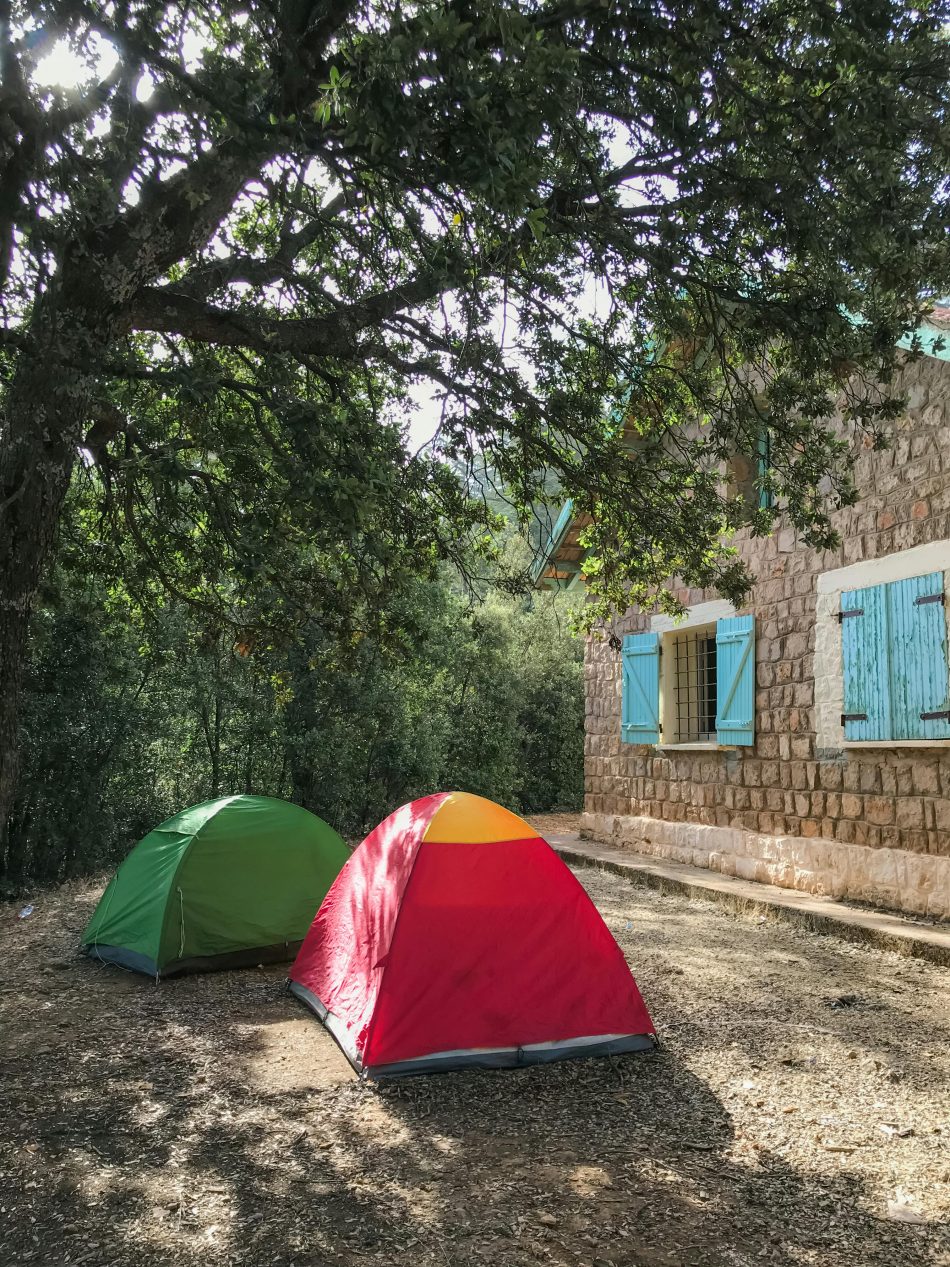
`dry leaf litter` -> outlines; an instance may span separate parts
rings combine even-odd
[[[737,916],[707,902],[655,893],[607,872],[585,867],[577,872],[630,960],[663,1040],[659,1052],[506,1072],[464,1072],[375,1087],[358,1082],[327,1034],[284,991],[281,967],[152,981],[75,957],[75,946],[100,889],[76,884],[32,895],[33,913],[19,919],[20,902],[0,910],[0,1263],[69,1267],[610,1267],[950,1267],[950,971],[778,923]],[[569,831],[575,822],[561,815],[547,829]]]

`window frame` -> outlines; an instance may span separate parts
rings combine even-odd
[[[738,614],[734,605],[727,600],[718,599],[698,603],[688,608],[684,616],[678,620],[665,615],[655,615],[651,618],[649,631],[658,635],[660,651],[659,668],[659,725],[664,728],[664,720],[669,714],[669,702],[666,698],[672,674],[664,667],[671,661],[672,638],[677,634],[708,626],[717,634],[720,621],[734,619]],[[718,738],[705,742],[673,742],[666,739],[662,728],[657,743],[648,745],[661,751],[678,752],[700,752],[737,751],[748,745],[737,743],[722,743]],[[717,653],[717,688],[721,665]],[[753,744],[755,732],[755,716],[753,715]]]
[[[730,745],[721,745],[715,737],[710,740],[684,740],[663,738],[667,730],[673,730],[678,719],[677,698],[677,681],[675,648],[678,640],[703,633],[710,633],[715,643],[718,622],[714,620],[701,624],[684,624],[660,635],[659,685],[661,740],[657,747],[682,750],[702,750],[709,751]],[[717,656],[716,675],[716,696],[718,699],[719,669]],[[715,711],[714,707],[712,731],[715,736]],[[666,726],[669,718],[674,720],[674,726]]]

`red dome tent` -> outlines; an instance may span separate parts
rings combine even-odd
[[[317,1014],[359,1073],[381,1077],[470,1066],[503,1067],[652,1048],[654,1027],[621,951],[583,887],[549,845],[520,818],[488,800],[467,794],[442,792],[403,806],[377,827],[353,853],[329,891],[290,971],[290,990]]]

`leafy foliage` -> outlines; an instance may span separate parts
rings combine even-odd
[[[850,426],[882,443],[898,405],[892,389],[896,336],[918,323],[922,298],[949,290],[947,0],[696,0],[632,5],[596,0],[284,0],[238,7],[215,0],[1,0],[0,26],[0,839],[15,787],[17,702],[31,612],[83,448],[102,550],[144,603],[169,592],[244,637],[284,638],[307,610],[340,642],[387,634],[388,594],[491,551],[492,507],[469,494],[466,470],[487,460],[522,516],[555,484],[592,518],[589,621],[634,601],[667,603],[671,574],[738,598],[749,580],[729,548],[736,527],[768,532],[779,507],[810,543],[830,542],[829,511],[851,498],[845,449],[825,421],[843,387]],[[733,452],[752,453],[764,427],[771,435],[773,510],[724,496],[718,469]],[[416,451],[404,426],[413,392],[441,396],[436,444]]]
[[[301,691],[288,711],[294,786],[303,803],[358,834],[399,803],[437,788],[457,788],[489,797],[524,812],[580,807],[583,791],[583,692],[580,647],[569,633],[565,616],[544,597],[527,602],[494,597],[470,610],[456,588],[440,583],[421,588],[412,600],[423,609],[419,624],[427,630],[416,653],[394,666],[370,643],[360,653],[357,670],[346,675],[332,660],[300,676]],[[340,777],[326,778],[328,753],[332,753]]]
[[[100,586],[60,569],[45,592],[36,616],[32,658],[29,667],[22,737],[25,774],[11,820],[10,870],[16,875],[58,876],[81,868],[94,869],[110,856],[118,838],[141,835],[161,812],[153,737],[164,726],[171,702],[160,693],[158,666],[139,655],[137,633],[126,624],[122,612],[104,604]]]
[[[583,700],[581,646],[568,632],[566,613],[546,595],[527,600],[494,596],[475,604],[448,575],[415,584],[390,606],[388,623],[405,642],[364,637],[347,654],[321,624],[311,621],[291,643],[250,646],[188,605],[173,599],[145,615],[127,593],[81,571],[79,556],[66,550],[44,591],[37,613],[24,710],[24,771],[11,821],[9,869],[13,882],[96,871],[118,859],[144,832],[185,806],[216,795],[247,791],[295,799],[357,839],[401,803],[434,790],[456,788],[478,792],[524,812],[579,808],[583,790]]]
[[[897,335],[918,318],[920,296],[947,284],[947,11],[941,3],[704,0],[699,6],[574,4],[364,0],[234,7],[148,1],[104,7],[47,0],[9,7],[3,47],[9,85],[2,251],[10,397],[36,354],[52,359],[69,387],[50,408],[76,443],[82,413],[93,422],[85,438],[101,468],[109,529],[143,548],[156,578],[202,600],[209,553],[228,555],[248,584],[270,586],[263,610],[314,584],[330,616],[348,621],[350,598],[449,555],[481,519],[439,457],[467,463],[484,450],[524,513],[551,475],[595,518],[593,586],[616,606],[631,583],[644,598],[675,572],[734,596],[746,581],[723,540],[742,521],[766,532],[772,520],[722,496],[719,466],[737,448],[752,452],[763,424],[772,431],[773,489],[807,540],[828,540],[827,508],[849,497],[845,456],[824,425],[845,368],[869,371],[873,382],[849,387],[852,421],[878,435],[897,406],[887,390]],[[409,454],[395,421],[416,379],[444,392],[436,456]],[[43,57],[75,56],[81,88],[56,88]],[[622,403],[629,427],[604,426],[605,406]],[[313,538],[310,555],[295,548],[289,575],[284,547],[295,537]],[[633,430],[637,461],[623,463]]]

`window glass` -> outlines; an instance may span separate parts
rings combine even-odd
[[[672,640],[672,701],[674,708],[674,733],[667,742],[680,743],[711,742],[716,740],[717,684],[717,653],[715,624],[675,634]]]

